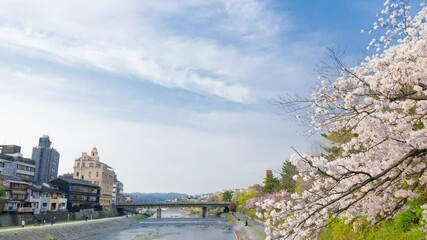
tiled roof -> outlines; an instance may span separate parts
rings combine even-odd
[[[34,185],[30,185],[28,188],[34,191],[46,192],[57,193],[62,193],[64,192],[56,188],[58,187],[52,183],[50,183],[48,184],[52,186],[51,188],[42,185],[40,186]]]
[[[21,179],[19,177],[6,175],[0,175],[0,179],[3,179],[10,182],[22,183],[23,184],[29,184],[25,182]]]
[[[69,183],[74,184],[86,185],[87,186],[95,187],[99,188],[99,186],[95,184],[93,184],[85,180],[79,179],[70,178],[58,177],[58,179],[60,179]]]

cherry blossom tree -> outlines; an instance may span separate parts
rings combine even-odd
[[[347,223],[353,223],[357,229],[357,219],[362,218],[374,223],[393,218],[399,211],[404,210],[407,201],[423,196],[427,181],[427,25],[427,8],[423,5],[418,13],[412,17],[409,13],[410,7],[405,0],[388,1],[384,2],[384,9],[378,16],[378,20],[369,31],[384,30],[383,36],[369,43],[376,52],[356,67],[349,68],[344,65],[336,52],[332,51],[334,64],[327,66],[326,70],[339,69],[339,76],[335,79],[325,76],[321,78],[321,84],[309,99],[284,97],[278,100],[283,107],[303,121],[308,120],[312,130],[328,133],[344,131],[353,134],[350,140],[340,145],[340,154],[333,159],[296,152],[289,160],[297,167],[298,173],[294,178],[302,178],[312,186],[301,194],[294,194],[287,200],[274,201],[270,200],[257,202],[257,206],[263,210],[259,212],[260,217],[268,218],[266,231],[269,239],[311,239],[334,218],[345,218]],[[426,210],[425,218],[427,223],[427,204],[422,207]]]

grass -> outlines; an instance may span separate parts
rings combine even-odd
[[[376,225],[371,224],[365,221],[359,220],[358,219],[359,227],[357,231],[353,231],[353,224],[344,224],[344,218],[339,220],[335,220],[325,229],[320,232],[318,236],[318,240],[341,240],[345,239],[364,240],[378,240],[382,239],[395,240],[417,240],[426,239],[426,233],[416,228],[409,229],[401,228],[394,220],[386,221]]]
[[[230,214],[226,214],[224,218],[226,222],[227,223],[231,222],[231,221],[234,217]]]
[[[140,221],[149,217],[150,217],[154,215],[154,212],[152,211],[148,211],[150,212],[146,212],[142,214],[135,216],[134,215],[134,220],[136,221]]]

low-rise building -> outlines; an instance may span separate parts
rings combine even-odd
[[[19,178],[15,176],[0,175],[0,184],[5,190],[5,196],[1,198],[4,200],[4,207],[1,211],[8,212],[32,212],[32,208],[30,204],[26,201],[28,187],[28,183],[24,182]]]
[[[44,183],[41,185],[32,185],[28,187],[28,202],[30,202],[35,214],[56,211],[67,211],[67,199],[64,191],[59,190],[58,186],[52,184]]]
[[[85,180],[59,177],[49,182],[49,184],[53,184],[57,186],[65,195],[67,199],[67,210],[72,212],[76,212],[82,209],[98,209],[100,205],[100,187],[97,185],[89,182]]]
[[[73,178],[73,173],[65,173],[59,176],[60,177],[69,178]]]
[[[248,187],[248,190],[253,190],[259,193],[262,192],[262,188],[264,188],[259,184],[255,184],[253,185]]]

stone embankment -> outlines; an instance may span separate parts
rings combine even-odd
[[[113,218],[108,218],[84,221],[69,222],[59,223],[52,225],[46,223],[44,226],[26,226],[22,228],[13,227],[4,229],[0,228],[0,240],[14,240],[18,239],[33,240],[72,240],[95,235],[101,233],[101,232],[118,230],[127,228],[137,221],[132,217],[115,217]]]
[[[23,219],[27,225],[33,224],[37,222],[37,221],[42,222],[44,221],[49,224],[51,219],[54,218],[56,222],[74,221],[76,220],[93,219],[113,217],[120,215],[115,209],[108,211],[83,211],[74,213],[62,212],[55,212],[36,214],[37,215],[29,214],[0,214],[0,228],[5,227],[20,226]]]

